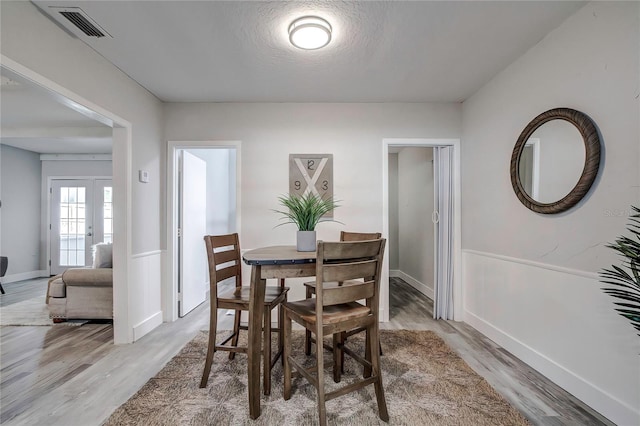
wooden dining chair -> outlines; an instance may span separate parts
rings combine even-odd
[[[4,256],[0,256],[0,279],[5,276],[8,266],[8,257]],[[5,294],[4,287],[3,289],[2,285],[0,280],[0,290],[1,294]]]
[[[340,241],[359,241],[372,240],[381,238],[381,233],[365,233],[341,231],[340,237]],[[351,335],[365,331],[364,328],[358,328],[341,334],[338,339],[339,346],[343,346],[347,338]],[[310,331],[306,330],[305,333],[305,353],[309,356],[311,353],[311,344],[314,342]],[[305,283],[306,293],[306,299],[311,298],[315,293],[315,282],[313,281]],[[344,367],[344,354],[338,346],[339,355],[341,359],[341,366]],[[325,287],[333,285],[342,285],[342,283],[325,283]],[[380,345],[379,350],[381,355],[383,354],[381,344]],[[369,375],[369,370],[365,368],[365,375]],[[327,349],[334,350],[332,346],[327,345]]]
[[[249,329],[240,323],[241,311],[249,311],[250,286],[242,286],[241,255],[238,234],[234,234],[204,237],[208,258],[210,282],[210,322],[208,346],[206,359],[200,387],[206,388],[215,351],[229,351],[229,359],[233,360],[237,352],[246,354],[249,348],[238,346],[239,331]],[[265,395],[269,395],[271,387],[271,370],[283,352],[283,338],[282,327],[284,314],[281,308],[278,317],[278,326],[274,330],[271,326],[271,311],[287,299],[288,288],[282,285],[278,287],[267,286],[265,291],[264,314],[264,351],[263,355],[264,366],[263,370],[264,376],[263,383]],[[216,344],[217,322],[217,309],[229,309],[235,311],[234,326],[232,334],[221,343]],[[272,360],[271,337],[272,332],[278,332],[278,351]],[[235,279],[235,286],[229,289],[219,288],[219,283],[229,279]]]
[[[326,413],[325,402],[372,384],[374,385],[380,419],[386,422],[389,418],[383,388],[380,364],[378,327],[379,309],[380,277],[386,239],[349,242],[318,242],[316,262],[316,297],[299,301],[283,303],[284,313],[284,400],[291,398],[291,387],[292,367],[301,375],[316,387],[320,425],[326,425]],[[335,349],[340,333],[364,327],[368,335],[366,352],[370,354],[370,361],[345,346],[341,349],[372,372],[370,376],[331,392],[325,392],[324,377],[324,357],[322,344],[315,344],[315,366],[307,369],[292,356],[291,337],[292,321],[295,321],[314,334],[317,342],[321,342],[324,336],[332,336]],[[333,369],[334,381],[339,375],[341,366],[338,352],[334,350],[333,355],[334,364]],[[341,286],[324,284],[342,282]],[[367,301],[365,305],[357,302],[363,299]]]

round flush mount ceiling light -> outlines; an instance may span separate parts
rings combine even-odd
[[[332,26],[325,20],[315,16],[304,16],[293,21],[288,29],[290,42],[296,47],[307,50],[312,50],[321,48],[327,45],[331,41]]]

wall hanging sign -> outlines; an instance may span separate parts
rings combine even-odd
[[[312,193],[323,198],[333,198],[333,154],[289,154],[289,193],[301,196]],[[324,217],[333,217],[333,212],[329,212]]]

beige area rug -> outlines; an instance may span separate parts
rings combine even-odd
[[[0,326],[69,326],[74,327],[81,326],[89,322],[89,320],[81,320],[79,319],[69,320],[59,323],[55,323],[49,317],[49,313],[47,305],[45,302],[45,296],[39,296],[34,298],[6,306],[0,307]]]
[[[34,298],[6,306],[0,307],[0,326],[49,326],[53,325],[53,321],[49,318],[49,314],[47,306],[45,302],[45,295]]]
[[[248,410],[246,356],[238,354],[235,360],[229,361],[227,352],[216,352],[207,389],[200,389],[199,385],[206,353],[207,332],[203,331],[182,349],[155,377],[151,379],[131,398],[114,412],[106,422],[107,426],[134,425],[317,425],[316,390],[302,378],[293,378],[293,396],[288,402],[282,399],[282,370],[279,362],[274,369],[271,396],[261,396],[261,416],[255,421],[250,420]],[[391,425],[525,425],[529,424],[519,412],[511,406],[443,342],[437,335],[429,331],[381,330],[381,338],[384,354],[382,358],[383,380]],[[385,425],[379,418],[373,385],[327,402],[328,421],[329,425]],[[340,386],[362,373],[361,367],[347,356],[345,360],[346,373]],[[303,358],[303,331],[294,331],[294,356]],[[360,335],[349,338],[349,345],[362,347],[364,343]],[[329,373],[326,383],[329,390],[336,387]]]

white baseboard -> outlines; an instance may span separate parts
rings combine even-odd
[[[599,406],[590,405],[604,415],[608,413],[618,413],[617,423],[621,425],[634,424],[640,419],[640,414],[631,407],[570,371],[539,352],[499,329],[470,312],[465,310],[465,322],[513,354],[521,360],[546,376],[563,388],[569,390],[582,389],[583,391],[580,396],[583,401],[599,401]],[[606,410],[601,407],[610,408]],[[613,417],[609,419],[616,421]],[[623,421],[619,419],[629,419]]]
[[[135,342],[158,326],[162,324],[163,320],[163,316],[162,311],[159,311],[149,317],[133,327],[133,341]]]
[[[3,284],[21,281],[37,278],[49,277],[48,270],[35,270],[37,271],[32,271],[14,274],[9,275],[5,275],[1,280]]]
[[[637,391],[637,375],[640,370],[637,358],[639,345],[626,321],[614,312],[611,301],[601,292],[597,274],[480,252],[463,251],[464,309],[464,321],[601,414],[619,425],[640,425],[640,412],[632,393]],[[616,362],[609,362],[613,355]]]
[[[434,296],[434,292],[433,287],[419,281],[413,277],[399,270],[390,270],[388,276],[402,279],[414,288],[432,300]]]

